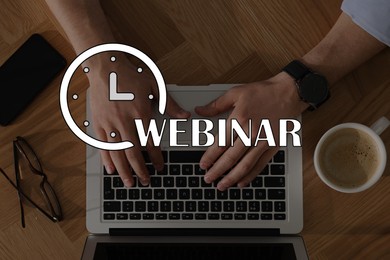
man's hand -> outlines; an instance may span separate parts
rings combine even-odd
[[[228,146],[220,147],[215,143],[207,149],[200,162],[201,169],[208,169],[204,178],[207,183],[213,182],[226,172],[226,175],[218,184],[217,188],[222,191],[237,183],[239,187],[243,187],[249,184],[261,171],[272,158],[279,148],[276,147],[269,147],[267,142],[259,142],[256,147],[246,147],[240,139],[233,136],[234,142],[233,146],[230,146],[231,135],[230,128],[230,123],[232,119],[236,119],[244,130],[248,133],[248,120],[252,119],[252,140],[256,139],[261,119],[269,119],[273,130],[275,141],[279,141],[279,119],[297,117],[300,113],[306,109],[308,105],[300,100],[295,84],[294,80],[283,72],[268,80],[239,86],[231,89],[222,96],[205,106],[196,108],[195,111],[200,115],[206,117],[212,117],[227,111],[232,110],[227,123],[226,142]]]
[[[134,120],[137,118],[142,118],[145,129],[147,129],[152,115],[152,102],[158,100],[158,93],[156,84],[154,78],[145,72],[139,73],[135,67],[123,56],[116,56],[116,62],[110,62],[110,57],[104,55],[100,59],[87,63],[91,70],[87,73],[90,82],[91,94],[91,110],[93,114],[93,120],[92,124],[98,139],[108,142],[117,142],[127,140],[131,141],[135,147],[120,151],[108,151],[102,150],[101,155],[103,163],[108,173],[112,173],[117,170],[125,185],[129,187],[134,185],[133,172],[137,175],[140,182],[144,185],[148,185],[150,178],[142,155]],[[109,101],[109,74],[114,71],[117,75],[118,93],[134,93],[134,100],[130,101]],[[154,166],[157,171],[162,170],[164,166],[163,156],[159,147],[155,147],[149,138],[146,149]],[[185,111],[168,95],[167,102],[167,112],[171,117],[180,118],[186,118],[190,116],[190,113]],[[149,99],[149,95],[153,95],[153,100]]]

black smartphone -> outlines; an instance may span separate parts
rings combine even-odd
[[[28,105],[66,66],[66,61],[57,50],[54,49],[41,35],[33,34],[0,68],[0,124],[6,126],[22,112]]]

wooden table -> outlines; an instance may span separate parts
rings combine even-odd
[[[340,0],[328,0],[312,1],[308,0],[276,1],[257,0],[205,1],[165,1],[121,0],[114,3],[105,0],[104,7],[119,39],[146,52],[156,61],[168,83],[197,84],[250,82],[265,79],[277,73],[281,67],[294,58],[299,57],[318,43],[331,27],[340,13]],[[322,134],[336,124],[352,121],[370,125],[382,115],[390,117],[390,50],[386,49],[332,87],[332,97],[319,111],[303,113],[304,229],[301,234],[304,238],[311,259],[390,259],[390,164],[388,159],[386,171],[379,183],[369,190],[356,194],[343,194],[332,190],[320,181],[315,172],[312,159],[315,146]],[[0,177],[0,259],[76,259],[80,257],[87,233],[85,226],[85,145],[70,132],[60,113],[58,93],[61,77],[57,77],[14,123],[6,127],[0,127],[0,165],[9,175],[13,175],[12,141],[16,135],[24,136],[32,145],[42,160],[44,168],[62,203],[65,220],[57,224],[53,223],[32,207],[26,206],[26,229],[21,229],[17,194],[4,179]],[[75,57],[72,50],[42,1],[12,1],[0,0],[0,63],[4,62],[15,49],[33,33],[40,33],[70,61]],[[88,85],[87,79],[79,73],[74,79],[72,87],[81,97],[71,107],[72,115],[78,120],[85,118],[85,91]],[[389,152],[390,150],[390,129],[381,135]]]

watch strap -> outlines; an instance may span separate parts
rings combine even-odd
[[[311,70],[298,60],[294,60],[292,61],[282,69],[284,71],[294,78],[294,79],[298,81],[300,80],[306,75],[311,72]]]

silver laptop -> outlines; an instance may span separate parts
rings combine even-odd
[[[169,147],[169,123],[165,128],[161,144],[166,164],[164,172],[156,173],[146,153],[144,153],[145,162],[151,175],[151,183],[146,188],[139,183],[134,187],[129,189],[124,187],[119,175],[108,175],[103,168],[98,150],[87,145],[87,228],[91,234],[87,239],[82,259],[117,259],[128,255],[134,259],[178,259],[196,257],[196,259],[219,259],[225,256],[245,256],[249,259],[308,259],[302,238],[296,235],[303,227],[302,166],[301,147],[291,146],[291,138],[288,139],[288,147],[281,148],[268,165],[250,185],[244,188],[232,187],[224,192],[217,191],[215,183],[209,185],[203,181],[204,172],[198,166],[199,159],[206,148],[192,147]],[[206,86],[185,86],[167,85],[168,92],[182,107],[192,112],[193,117],[197,117],[193,107],[206,104],[221,95],[235,85],[217,84]],[[178,136],[178,143],[191,144],[191,127],[190,122],[180,124],[180,129],[186,131]],[[165,119],[156,113],[157,123]],[[213,118],[214,126],[217,126],[217,118]],[[91,117],[88,105],[87,118]],[[86,130],[93,136],[91,127]]]

